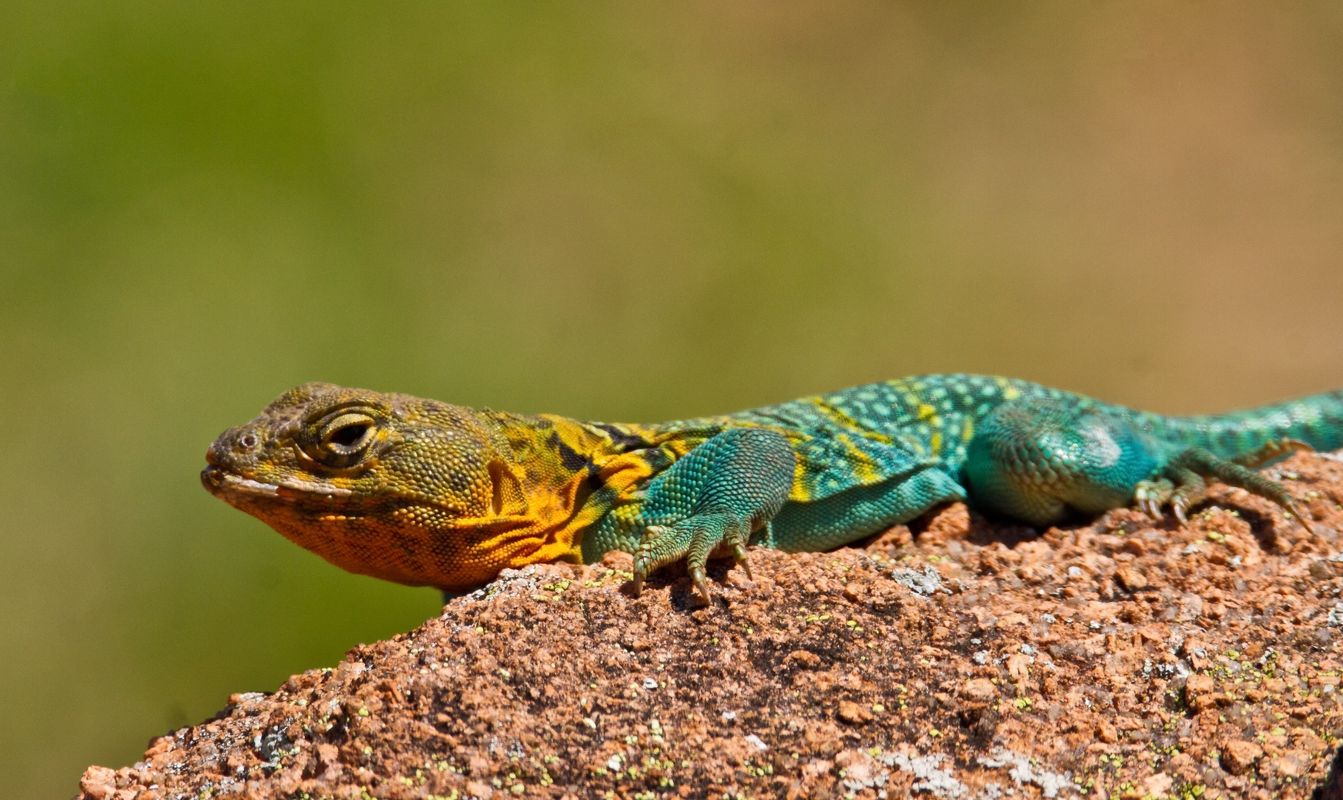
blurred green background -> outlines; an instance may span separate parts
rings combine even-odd
[[[129,764],[152,736],[211,715],[233,691],[273,689],[293,672],[335,663],[347,647],[408,629],[436,612],[436,594],[343,574],[203,492],[197,478],[207,443],[294,383],[319,379],[524,411],[637,421],[724,411],[885,377],[948,369],[1010,373],[1168,412],[1223,409],[1343,384],[1343,11],[1338,4],[876,3],[481,4],[55,3],[18,0],[0,8],[0,416],[9,426],[0,463],[0,677],[6,690],[0,747],[11,797],[69,796],[85,764]]]

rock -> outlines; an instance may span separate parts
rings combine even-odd
[[[867,708],[853,701],[843,700],[838,705],[837,715],[840,720],[853,725],[860,725],[869,722],[873,717],[872,712]]]
[[[1097,725],[1096,732],[1097,739],[1102,742],[1109,744],[1113,744],[1119,742],[1119,735],[1117,730],[1113,724],[1108,721],[1103,720]]]
[[[1115,574],[1116,580],[1120,586],[1130,592],[1137,592],[1147,588],[1149,585],[1149,581],[1141,571],[1131,566],[1126,565],[1118,569]]]
[[[983,703],[990,702],[999,696],[998,690],[989,679],[982,678],[977,678],[966,681],[962,688],[961,694],[968,700]]]
[[[1214,679],[1207,675],[1198,674],[1189,676],[1186,681],[1184,690],[1186,702],[1192,711],[1199,712],[1215,707],[1217,699]]]
[[[1298,750],[1293,750],[1284,753],[1272,759],[1268,767],[1278,775],[1289,778],[1299,778],[1308,770],[1311,760],[1309,754]]]
[[[1162,797],[1166,796],[1174,782],[1173,778],[1169,775],[1165,773],[1157,773],[1148,777],[1143,783],[1144,793],[1145,797]]]
[[[112,797],[116,790],[115,771],[109,768],[97,765],[88,767],[80,781],[80,791],[90,800],[106,800]]]
[[[1343,652],[1329,618],[1343,589],[1337,554],[1343,513],[1333,502],[1312,506],[1317,534],[1309,536],[1270,502],[1214,484],[1208,508],[1186,527],[1158,526],[1134,511],[1114,511],[1096,525],[1070,525],[1038,534],[1017,525],[997,525],[954,505],[932,517],[943,535],[912,537],[907,529],[825,554],[752,550],[750,582],[726,560],[710,563],[714,603],[693,610],[689,581],[674,568],[655,574],[637,599],[621,587],[632,560],[617,555],[585,568],[551,564],[510,571],[485,592],[458,597],[413,632],[355,648],[340,663],[295,675],[271,693],[239,692],[216,717],[153,740],[144,759],[119,770],[91,766],[78,781],[82,800],[244,796],[264,800],[298,797],[702,797],[907,797],[1076,796],[1076,786],[1096,779],[1112,796],[1177,796],[1184,786],[1205,786],[1207,797],[1343,800],[1337,777],[1324,784],[1334,742],[1319,734],[1343,730]],[[1301,477],[1288,488],[1343,498],[1343,462],[1303,453],[1284,464]],[[267,624],[300,626],[280,611]],[[912,592],[911,575],[936,587]],[[567,580],[563,593],[537,590]]]
[[[1252,742],[1241,740],[1234,740],[1226,743],[1223,747],[1221,753],[1221,764],[1231,775],[1243,775],[1250,771],[1258,760],[1263,756],[1263,751],[1260,746]]]

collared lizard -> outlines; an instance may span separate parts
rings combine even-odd
[[[634,591],[654,569],[683,559],[699,596],[710,597],[704,568],[711,553],[745,560],[748,544],[796,552],[828,550],[914,518],[937,505],[965,499],[978,510],[1044,526],[1134,503],[1156,517],[1167,507],[1181,523],[1211,477],[1272,500],[1303,525],[1309,524],[1286,489],[1253,469],[1303,447],[1330,450],[1343,446],[1343,390],[1221,415],[1175,417],[1134,410],[1026,381],[947,373],[876,383],[732,414],[653,424],[588,423],[553,414],[521,415],[321,383],[306,383],[282,394],[249,423],[226,431],[209,447],[202,482],[214,495],[261,519],[291,540],[352,572],[455,592],[486,583],[505,568],[550,561],[594,562],[612,549],[634,553]]]

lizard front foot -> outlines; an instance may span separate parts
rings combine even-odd
[[[746,550],[748,525],[725,514],[702,514],[672,525],[653,525],[646,528],[634,557],[634,575],[632,588],[636,596],[640,593],[647,575],[659,568],[684,558],[695,592],[703,604],[711,603],[711,593],[708,585],[706,570],[708,558],[717,551],[725,551],[746,569],[747,576],[751,577]]]

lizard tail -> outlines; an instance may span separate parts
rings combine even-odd
[[[1206,449],[1220,457],[1230,459],[1244,456],[1286,439],[1299,440],[1320,451],[1332,451],[1343,447],[1343,389],[1244,410],[1218,414],[1173,417],[1141,413],[1139,423],[1166,440]]]

